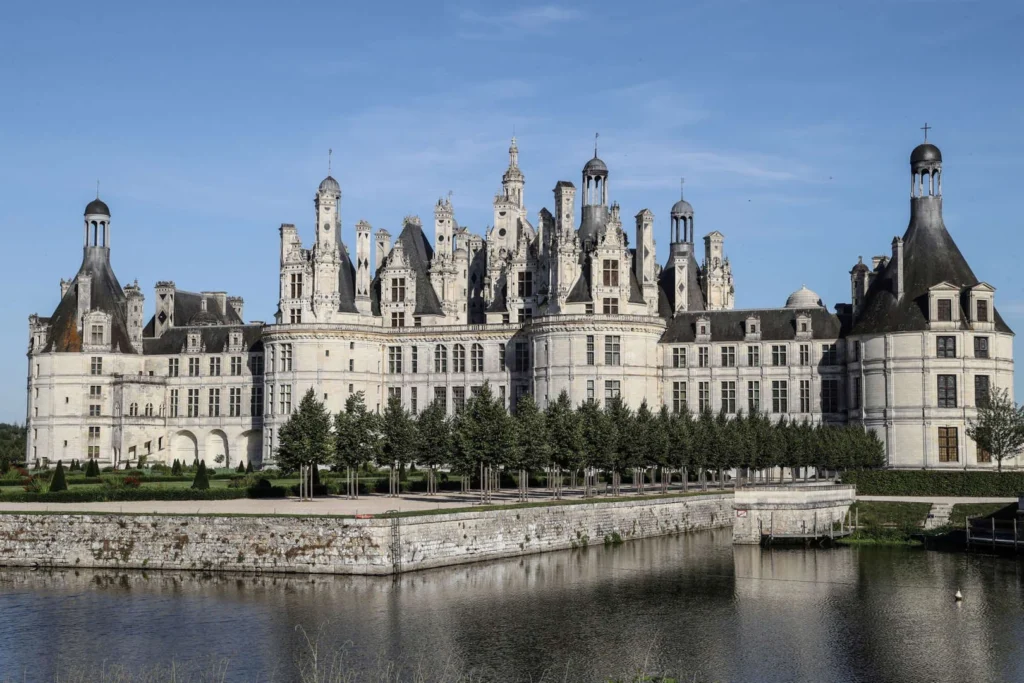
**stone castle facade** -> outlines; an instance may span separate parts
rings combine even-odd
[[[61,282],[61,300],[51,317],[30,316],[27,459],[43,464],[95,456],[103,464],[202,459],[209,464],[272,463],[278,430],[310,387],[336,412],[350,394],[362,391],[371,410],[396,397],[414,413],[436,400],[455,412],[487,381],[510,409],[527,392],[543,407],[565,390],[574,403],[622,398],[627,404],[733,413],[759,411],[801,422],[862,423],[883,438],[891,467],[993,467],[963,431],[976,406],[996,387],[1013,390],[1012,333],[995,310],[994,287],[976,278],[943,225],[940,150],[927,142],[912,151],[911,225],[888,254],[851,269],[851,301],[829,312],[815,293],[802,286],[779,308],[736,310],[733,277],[721,232],[706,234],[698,263],[693,206],[681,198],[669,210],[669,256],[664,267],[656,262],[654,212],[644,208],[635,215],[631,241],[617,203],[609,203],[610,171],[597,154],[584,165],[580,188],[561,180],[554,187],[553,208],[528,216],[515,138],[490,226],[481,237],[458,224],[450,197],[434,205],[432,244],[419,217],[407,216],[396,237],[363,221],[356,223],[355,255],[341,239],[341,186],[331,175],[323,180],[314,196],[315,236],[308,249],[292,223],[280,226],[279,304],[273,324],[244,323],[242,299],[222,292],[187,292],[168,281],[155,284],[155,314],[144,324],[144,296],[137,283],[121,287],[110,265],[111,210],[97,198],[84,211],[84,260],[75,278]]]

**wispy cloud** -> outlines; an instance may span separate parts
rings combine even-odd
[[[526,33],[544,33],[556,25],[581,19],[583,15],[577,9],[556,5],[541,5],[529,7],[521,7],[509,12],[482,13],[475,10],[466,10],[460,13],[459,19],[463,26],[459,33],[460,37],[466,39],[485,39],[506,38],[521,36]]]

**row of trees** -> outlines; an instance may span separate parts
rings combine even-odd
[[[277,464],[290,472],[306,464],[327,465],[348,473],[349,496],[358,494],[357,470],[368,462],[391,471],[393,495],[398,493],[398,471],[412,463],[427,471],[428,492],[436,492],[436,472],[443,467],[458,475],[479,477],[481,493],[487,498],[501,472],[518,473],[522,496],[531,473],[546,472],[557,493],[565,474],[589,494],[602,473],[617,494],[623,474],[630,473],[641,489],[649,476],[659,475],[663,489],[678,475],[685,487],[691,474],[706,487],[706,475],[716,473],[720,484],[723,470],[738,468],[770,479],[775,468],[803,469],[826,468],[833,470],[881,466],[885,452],[877,436],[856,426],[826,426],[770,419],[767,415],[673,414],[664,407],[653,413],[645,403],[634,411],[617,398],[602,407],[591,401],[574,407],[564,392],[542,412],[530,396],[521,398],[512,416],[486,385],[455,416],[447,416],[444,406],[436,402],[414,417],[393,398],[381,415],[367,410],[362,393],[350,396],[343,411],[333,417],[311,389],[278,434]]]

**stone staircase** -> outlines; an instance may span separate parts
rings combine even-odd
[[[952,511],[953,505],[948,503],[935,503],[932,506],[924,525],[924,530],[929,530],[938,528],[948,524]]]

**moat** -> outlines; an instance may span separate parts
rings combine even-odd
[[[52,680],[55,662],[73,662],[79,667],[111,662],[143,667],[173,659],[227,658],[227,680],[293,680],[304,640],[296,625],[320,636],[322,648],[348,645],[349,660],[372,667],[380,657],[430,667],[447,665],[477,672],[488,680],[597,680],[638,670],[673,672],[697,680],[850,681],[1024,680],[1024,594],[1019,563],[1013,559],[879,547],[797,550],[732,545],[731,530],[723,529],[406,574],[400,577],[205,575],[171,572],[0,570],[0,680]],[[951,598],[958,586],[966,598],[960,605]]]

